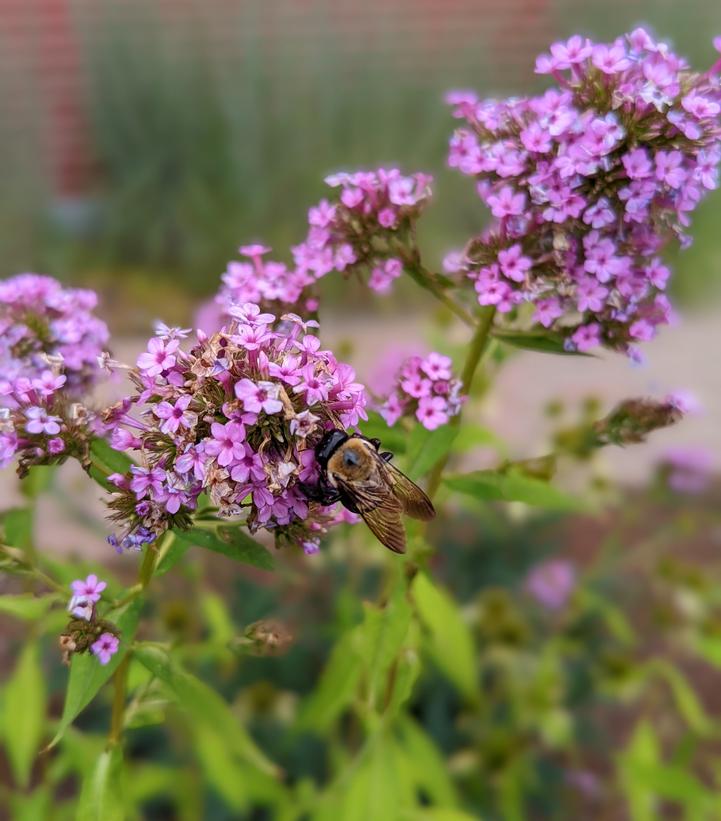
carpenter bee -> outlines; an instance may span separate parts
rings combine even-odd
[[[304,485],[303,489],[308,499],[327,505],[339,501],[349,510],[360,515],[377,539],[389,549],[397,553],[404,553],[406,544],[405,531],[401,517],[403,513],[425,522],[434,517],[435,511],[429,498],[421,489],[390,462],[394,454],[380,451],[381,440],[367,438],[359,434],[347,434],[341,430],[335,429],[326,433],[315,448],[315,455],[321,469],[320,482],[315,486]]]

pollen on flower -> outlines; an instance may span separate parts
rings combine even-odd
[[[487,230],[465,247],[463,270],[473,282],[479,303],[523,319],[523,304],[535,305],[532,321],[565,336],[567,349],[587,351],[602,345],[635,355],[634,342],[652,339],[658,327],[671,321],[672,309],[664,292],[671,272],[660,259],[662,247],[675,238],[686,248],[691,214],[708,191],[718,186],[718,166],[721,159],[721,92],[717,67],[705,73],[692,73],[683,59],[639,29],[608,44],[596,44],[578,35],[556,44],[536,61],[536,73],[552,75],[560,84],[535,97],[485,101],[467,91],[448,94],[453,116],[466,122],[451,138],[448,165],[477,180],[477,192],[495,218]]]

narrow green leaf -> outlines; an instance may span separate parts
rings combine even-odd
[[[381,707],[387,691],[389,670],[399,654],[410,624],[411,610],[405,596],[404,585],[399,584],[395,593],[390,599],[386,606],[382,608],[366,605],[364,621],[360,633],[364,647],[362,651],[368,678],[368,692],[370,701],[377,708]]]
[[[476,651],[472,635],[469,628],[464,621],[452,597],[433,584],[427,575],[420,573],[413,580],[412,593],[422,621],[428,630],[428,649],[435,662],[439,667],[467,698],[474,700],[478,699],[478,689],[476,669]]]
[[[159,556],[154,571],[154,575],[159,576],[163,575],[176,565],[192,547],[192,543],[176,538],[178,531],[172,531],[168,535],[160,550]]]
[[[259,543],[253,539],[238,527],[220,527],[216,534],[210,530],[195,528],[185,531],[174,531],[176,540],[189,546],[196,546],[216,552],[240,562],[252,565],[265,570],[273,570],[275,565],[273,556]]]
[[[25,550],[29,548],[32,544],[33,518],[33,509],[29,507],[23,508],[13,508],[6,511],[2,514],[2,519],[4,527],[5,539],[8,545]]]
[[[83,782],[76,815],[77,821],[123,821],[126,817],[123,799],[123,766],[122,751],[118,745],[102,752],[93,768],[89,770]]]
[[[434,465],[450,451],[459,430],[456,426],[444,425],[432,431],[428,430],[419,424],[413,429],[409,441],[407,463],[407,473],[413,479],[419,479],[432,469]]]
[[[97,437],[92,440],[90,447],[90,452],[94,462],[106,468],[111,472],[125,474],[129,472],[131,467],[134,463],[124,452],[118,451],[112,448],[108,441],[103,438]]]
[[[4,711],[4,734],[8,756],[15,780],[23,789],[27,786],[35,757],[42,739],[46,707],[46,697],[45,680],[40,664],[39,646],[35,640],[24,646],[14,671],[5,688]]]
[[[452,489],[485,501],[503,501],[510,502],[517,501],[533,506],[562,511],[587,511],[588,505],[582,500],[567,494],[548,482],[513,471],[503,472],[484,470],[462,475],[453,475],[444,479],[444,483]]]
[[[544,353],[561,355],[590,356],[590,354],[572,350],[566,350],[564,346],[564,336],[550,332],[535,332],[505,331],[495,328],[492,333],[494,338],[509,345],[521,349]]]
[[[49,746],[55,745],[68,727],[82,710],[91,702],[101,688],[112,675],[128,651],[135,635],[142,606],[142,600],[136,597],[121,610],[109,613],[107,619],[116,624],[120,633],[120,641],[118,651],[107,665],[101,665],[95,656],[90,653],[72,656],[70,672],[63,711],[56,734]]]
[[[443,755],[419,724],[408,716],[402,720],[400,727],[402,745],[405,752],[413,764],[414,777],[418,787],[428,794],[432,801],[448,809],[458,806],[458,797],[452,781],[448,773],[448,769]]]
[[[353,701],[364,665],[362,655],[363,643],[362,624],[346,632],[335,645],[318,683],[301,708],[298,721],[300,728],[319,733],[324,732],[343,711]]]
[[[661,659],[656,659],[646,664],[646,670],[652,675],[656,674],[665,680],[671,691],[679,711],[688,725],[693,731],[702,736],[707,736],[713,731],[715,723],[707,714],[690,683],[681,670],[668,661]]]
[[[43,492],[49,488],[57,469],[58,465],[36,465],[31,468],[27,476],[20,481],[20,488],[22,493],[27,499],[34,500]]]
[[[195,722],[204,724],[221,738],[225,739],[225,743],[238,755],[261,771],[269,775],[277,775],[277,766],[265,756],[250,735],[238,721],[227,704],[220,695],[199,679],[183,669],[161,648],[149,645],[139,645],[134,652],[134,657],[162,682],[178,704]]]
[[[39,597],[32,594],[19,594],[15,595],[4,595],[0,596],[0,613],[6,614],[23,620],[32,621],[36,620],[44,616],[56,600],[56,597],[51,595]]]

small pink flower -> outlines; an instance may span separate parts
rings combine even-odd
[[[85,580],[76,580],[71,583],[71,588],[74,596],[81,597],[96,603],[100,600],[102,592],[107,588],[106,582],[99,580],[95,574],[89,574]]]
[[[516,192],[509,186],[503,186],[497,194],[493,194],[487,197],[486,201],[491,210],[492,214],[499,219],[510,216],[522,214],[526,204],[526,195],[520,192]]]
[[[119,639],[111,633],[105,631],[91,646],[91,651],[98,659],[101,665],[106,665],[117,652],[119,647]]]
[[[437,396],[424,397],[419,400],[418,408],[416,412],[416,417],[426,429],[433,430],[449,421],[449,415],[447,411],[447,402],[443,397]]]
[[[451,379],[452,373],[452,362],[451,358],[435,352],[430,352],[422,361],[420,365],[421,368],[431,380],[447,380]]]
[[[245,410],[255,413],[264,412],[268,414],[280,413],[283,409],[283,402],[278,398],[280,394],[278,385],[272,382],[262,381],[255,383],[249,379],[245,378],[235,384],[235,396],[243,402]]]
[[[149,377],[154,377],[173,367],[176,363],[176,358],[175,354],[180,344],[177,339],[166,341],[157,337],[152,337],[148,343],[148,351],[141,354],[137,360],[137,367]]]

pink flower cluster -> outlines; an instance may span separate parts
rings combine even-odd
[[[430,199],[432,177],[421,173],[405,176],[396,168],[364,172],[334,174],[326,178],[327,184],[339,192],[332,202],[324,198],[308,212],[309,230],[305,241],[292,249],[297,270],[317,280],[333,271],[346,272],[368,272],[368,285],[377,292],[386,293],[394,280],[402,273],[407,246],[407,234]]]
[[[495,218],[487,231],[465,248],[465,270],[474,282],[479,302],[507,313],[528,302],[534,306],[533,322],[562,332],[570,349],[586,351],[600,345],[628,351],[635,342],[652,339],[658,326],[669,321],[672,309],[664,292],[671,272],[659,257],[662,248],[674,236],[686,247],[690,215],[707,192],[717,186],[721,146],[721,89],[716,69],[702,74],[690,72],[685,61],[641,28],[609,44],[597,44],[577,35],[537,59],[536,72],[551,75],[558,85],[538,97],[481,101],[470,91],[449,94],[454,115],[467,121],[451,138],[449,164],[477,180],[477,191]]]
[[[432,351],[425,357],[411,356],[402,364],[394,380],[394,385],[389,394],[378,406],[378,410],[389,426],[393,426],[401,416],[412,416],[429,430],[433,430],[445,424],[458,413],[465,398],[461,393],[462,387],[461,381],[452,375],[452,362],[450,358]]]
[[[8,383],[19,377],[31,379],[39,376],[53,365],[62,365],[66,382],[64,390],[72,396],[81,396],[98,380],[101,371],[97,360],[109,338],[107,326],[92,313],[98,303],[96,294],[89,290],[65,288],[54,278],[33,274],[21,274],[0,282],[0,404],[7,404],[4,398],[9,392]]]
[[[306,314],[314,313],[318,306],[317,300],[311,293],[309,289],[316,280],[310,273],[299,268],[289,268],[283,263],[264,258],[272,249],[264,245],[254,244],[239,247],[239,253],[246,258],[242,261],[231,261],[222,277],[223,283],[215,300],[225,315],[230,316],[231,307],[251,302],[257,304],[266,310],[274,311],[287,310],[291,307]]]
[[[187,352],[180,347],[184,330],[162,328],[138,359],[133,377],[138,392],[106,412],[106,420],[116,424],[111,443],[116,449],[136,452],[140,458],[129,474],[110,477],[118,489],[111,504],[116,519],[124,524],[124,533],[110,541],[117,548],[139,548],[170,526],[187,527],[199,495],[205,492],[222,517],[241,516],[252,532],[262,528],[274,531],[277,537],[298,543],[309,553],[317,549],[317,536],[338,519],[335,513],[308,501],[300,483],[314,483],[318,479],[314,447],[328,427],[350,428],[366,417],[364,387],[356,382],[352,367],[339,362],[310,331],[318,324],[287,313],[278,322],[273,314],[262,313],[257,305],[250,303],[232,308],[237,318],[209,339],[200,334],[197,343]]]
[[[89,574],[86,579],[77,579],[71,583],[72,595],[67,608],[72,618],[65,631],[60,638],[60,644],[65,661],[69,663],[71,654],[90,651],[97,659],[101,665],[106,665],[117,652],[120,644],[115,625],[97,616],[96,608],[107,585],[94,574]]]
[[[47,367],[33,376],[17,376],[3,383],[1,398],[5,407],[0,406],[0,468],[5,467],[18,457],[18,474],[23,477],[32,465],[58,463],[72,455],[77,458],[87,467],[87,449],[92,433],[100,430],[100,425],[92,412],[79,402],[72,402],[66,394],[67,379],[65,375]]]

